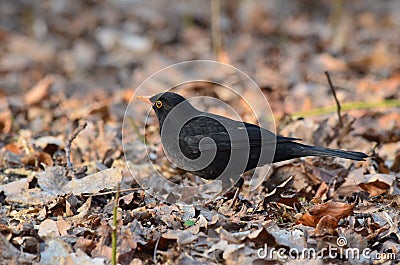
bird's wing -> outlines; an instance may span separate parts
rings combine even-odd
[[[179,137],[180,144],[187,150],[193,153],[199,153],[202,151],[212,150],[216,148],[219,151],[227,151],[237,149],[243,149],[265,145],[271,146],[277,143],[293,141],[299,139],[277,136],[271,132],[256,125],[235,121],[224,117],[216,116],[219,118],[211,117],[199,117],[191,121],[183,127]],[[213,140],[211,141],[205,141],[200,144],[200,141],[206,138]]]

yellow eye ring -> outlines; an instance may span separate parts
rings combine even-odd
[[[162,107],[162,103],[159,99],[158,102],[157,100],[155,104],[157,108],[161,108]]]

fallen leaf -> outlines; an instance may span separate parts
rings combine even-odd
[[[45,171],[38,174],[38,183],[42,190],[47,192],[51,194],[60,195],[64,194],[71,193],[78,195],[84,193],[93,194],[102,190],[107,189],[114,189],[121,180],[121,172],[116,169],[109,169],[98,172],[84,177],[80,179],[72,179],[71,181],[67,181],[65,177],[65,169],[61,167],[50,167]]]
[[[314,197],[320,199],[321,199],[322,196],[327,192],[329,187],[328,186],[325,182],[322,182],[317,191]]]
[[[89,253],[94,249],[96,245],[96,241],[92,239],[83,237],[84,236],[79,236],[74,246],[76,249],[80,249],[85,252],[88,253]]]
[[[72,253],[65,257],[64,265],[90,265],[104,265],[106,261],[102,258],[93,258],[89,256],[84,252],[81,250],[79,249],[75,252],[77,253]]]
[[[47,76],[42,79],[24,95],[24,102],[29,106],[34,105],[38,103],[48,96],[49,89],[52,84],[53,84],[54,80],[55,79],[51,76]]]
[[[365,191],[369,193],[372,197],[380,195],[386,193],[389,189],[390,187],[391,186],[386,183],[379,180],[375,180],[367,183],[360,183],[358,186]]]
[[[57,228],[61,236],[65,236],[69,234],[68,233],[67,231],[71,228],[71,224],[67,222],[67,221],[63,219],[60,219],[56,221]]]
[[[35,152],[37,153],[25,155],[21,158],[21,162],[26,166],[38,166],[42,163],[48,166],[53,166],[53,160],[49,153],[43,152]]]
[[[335,234],[335,230],[338,226],[338,219],[329,215],[325,216],[323,216],[319,221],[314,231],[314,235],[316,236],[333,235]]]
[[[60,234],[58,230],[57,223],[56,221],[50,219],[46,219],[40,223],[38,232],[39,236],[44,237],[56,237],[60,236]]]
[[[197,239],[198,237],[198,235],[193,235],[190,231],[186,230],[169,230],[161,236],[164,238],[169,239],[175,239],[179,245],[182,245],[191,243]]]
[[[109,169],[98,172],[79,179],[73,179],[69,181],[66,177],[66,169],[62,167],[49,167],[43,172],[38,173],[37,177],[40,188],[35,188],[22,190],[14,187],[18,184],[24,186],[29,182],[26,179],[19,181],[9,183],[4,185],[0,185],[0,190],[4,190],[7,196],[6,200],[9,202],[16,202],[21,204],[34,205],[40,205],[47,204],[58,196],[70,193],[77,195],[85,194],[94,194],[102,190],[109,189],[114,189],[121,180],[122,176],[120,170],[114,169]]]
[[[5,134],[10,133],[12,128],[12,123],[13,119],[12,118],[12,114],[9,108],[9,105],[6,97],[0,97],[0,133]]]
[[[5,146],[4,145],[4,149],[13,153],[14,154],[18,155],[22,155],[23,153],[23,148],[19,145],[21,144],[15,143],[10,143]]]
[[[359,187],[370,194],[371,197],[381,195],[389,191],[390,188],[393,187],[395,179],[397,178],[393,175],[387,174],[372,174],[368,175],[364,175],[364,178],[361,183],[357,182]]]
[[[342,59],[335,57],[334,57],[328,53],[324,53],[318,56],[317,56],[315,60],[317,65],[322,69],[325,69],[329,71],[336,72],[345,71],[347,67],[347,63]]]
[[[317,205],[310,209],[308,213],[304,214],[297,222],[299,224],[304,224],[304,225],[316,227],[316,226],[321,218],[328,215],[335,218],[339,220],[340,219],[349,216],[353,211],[355,204],[349,204],[338,202],[330,201],[325,203]]]
[[[304,232],[300,230],[296,229],[292,230],[284,229],[279,228],[277,224],[274,223],[272,224],[266,228],[267,232],[273,236],[275,240],[278,245],[282,245],[290,248],[294,248],[301,251],[304,247],[306,247],[304,239]]]

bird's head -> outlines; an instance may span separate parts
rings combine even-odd
[[[171,92],[165,92],[161,93],[155,95],[151,97],[147,97],[139,96],[137,98],[142,101],[146,103],[151,104],[153,109],[155,112],[159,122],[160,126],[161,127],[165,119],[172,109],[173,109],[179,105],[179,112],[186,112],[190,113],[194,111],[199,111],[193,107],[186,99],[178,94]]]

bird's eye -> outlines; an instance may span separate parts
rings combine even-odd
[[[162,103],[159,99],[158,102],[157,100],[155,104],[157,108],[161,108],[162,107]]]

